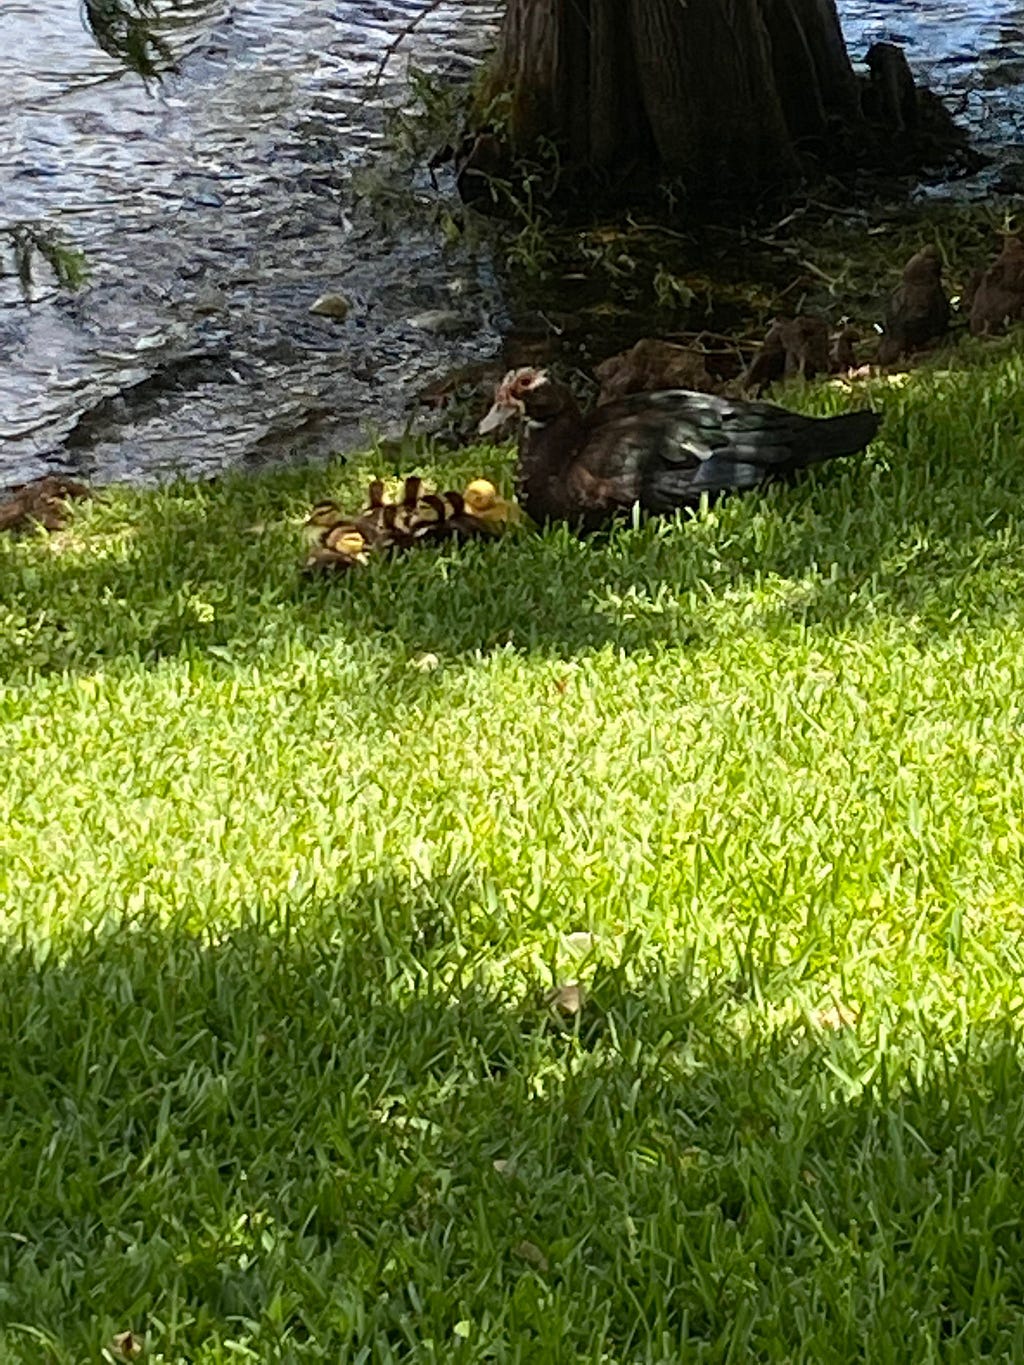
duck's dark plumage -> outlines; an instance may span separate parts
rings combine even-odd
[[[563,519],[594,527],[637,504],[652,514],[699,506],[702,497],[755,488],[817,463],[860,451],[873,438],[881,420],[877,414],[864,410],[830,418],[810,418],[768,403],[737,400],[682,389],[633,394],[583,415],[571,393],[540,370],[512,371],[499,387],[494,407],[481,425],[483,430],[494,429],[503,417],[524,417],[517,474],[520,502],[534,520]]]

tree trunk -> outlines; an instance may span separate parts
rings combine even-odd
[[[542,135],[554,139],[571,165],[622,174],[642,166],[709,188],[783,181],[799,171],[804,147],[825,144],[837,117],[848,126],[860,118],[858,86],[845,47],[834,0],[508,0],[497,68],[498,83],[512,94],[511,131],[516,145],[526,146]]]

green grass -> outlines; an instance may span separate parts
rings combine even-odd
[[[969,374],[925,373],[874,394],[887,418],[870,456],[690,521],[625,528],[584,544],[559,531],[376,565],[341,582],[305,583],[296,574],[301,511],[325,492],[354,498],[373,461],[145,494],[119,491],[77,513],[67,534],[0,542],[0,1361],[96,1362],[118,1331],[143,1333],[149,1361],[914,1362],[1022,1359],[1024,1352],[1024,1058],[1018,1021],[1024,965],[1024,362],[1009,350]],[[481,451],[435,466],[443,483],[466,472],[507,475],[507,452]],[[547,989],[575,979],[588,991],[582,1014],[562,1019],[542,1002]],[[845,401],[829,389],[788,398],[820,412]]]

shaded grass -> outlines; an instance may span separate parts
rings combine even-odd
[[[351,500],[374,462],[149,494],[111,491],[105,504],[78,511],[66,536],[0,544],[0,907],[0,1356],[12,1361],[96,1359],[118,1330],[144,1332],[152,1360],[986,1360],[1021,1355],[1022,907],[1021,624],[1024,366],[1011,349],[972,373],[923,372],[875,395],[887,413],[882,439],[866,459],[677,524],[628,527],[585,544],[560,531],[378,566],[333,585],[300,582],[296,528],[304,506],[327,491]],[[578,977],[589,993],[583,1014],[563,1019],[542,1004],[546,988]],[[507,471],[504,453],[474,452],[438,475]],[[846,401],[828,389],[788,397],[818,411]]]

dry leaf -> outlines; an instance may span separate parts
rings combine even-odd
[[[565,946],[572,951],[585,954],[593,950],[597,943],[597,935],[587,931],[573,931],[564,937]]]
[[[515,1254],[533,1265],[543,1272],[547,1272],[549,1268],[549,1263],[546,1257],[539,1247],[526,1239],[517,1244],[514,1250]]]
[[[409,667],[422,672],[431,672],[436,670],[440,665],[440,660],[436,654],[432,653],[424,653],[409,661]]]
[[[143,1352],[143,1341],[141,1337],[129,1330],[115,1335],[110,1344],[111,1351],[129,1360],[137,1359]]]
[[[572,1016],[580,1013],[585,1003],[585,994],[582,986],[576,981],[553,987],[545,996],[545,1003],[550,1009],[563,1014]]]

